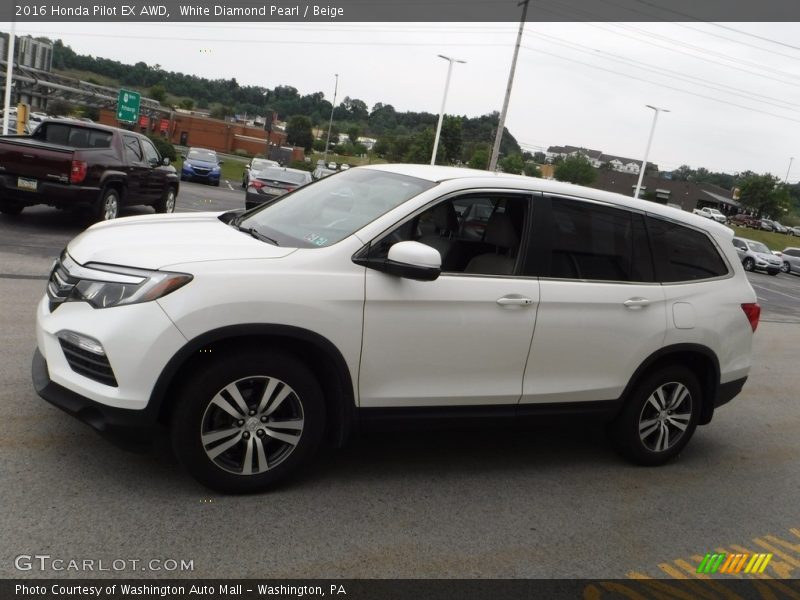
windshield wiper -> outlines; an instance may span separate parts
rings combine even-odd
[[[245,227],[236,225],[237,229],[250,235],[255,238],[272,244],[276,246],[280,245],[275,239],[271,238],[260,232],[254,227]]]

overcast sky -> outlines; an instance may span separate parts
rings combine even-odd
[[[790,157],[797,156],[788,179],[795,183],[800,174],[800,24],[706,23],[527,23],[506,125],[524,148],[533,151],[552,145],[577,145],[631,158],[642,158],[653,115],[647,103],[671,110],[660,115],[650,156],[663,170],[684,164],[727,172],[751,170],[785,176]],[[132,64],[139,61],[209,78],[236,78],[239,83],[267,86],[292,85],[302,94],[321,91],[332,100],[335,73],[340,74],[337,103],[346,96],[363,99],[370,108],[377,102],[390,103],[398,110],[439,112],[448,64],[436,54],[451,55],[468,62],[454,66],[446,113],[473,116],[501,110],[518,24],[416,23],[366,24],[332,22],[328,24],[212,23],[203,24],[19,23],[17,32],[60,38],[79,53],[105,57]],[[0,23],[5,32],[10,24]]]

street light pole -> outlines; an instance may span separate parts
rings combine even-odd
[[[327,166],[327,155],[329,146],[332,123],[335,106],[336,98],[338,90],[338,72],[335,76],[335,88],[330,117],[325,147],[323,160]]]
[[[460,63],[464,64],[466,61],[461,60],[439,54],[439,57],[448,61],[448,68],[446,80],[442,102],[435,136],[430,164],[435,165],[436,158],[443,120],[446,101],[448,93],[453,64],[456,63]]]
[[[643,161],[640,170],[639,176],[634,194],[634,198],[638,198],[640,191],[643,178],[645,172],[652,141],[659,113],[662,112],[671,112],[667,109],[661,108],[650,105],[645,106],[654,110],[654,116],[647,144]]]
[[[784,179],[784,185],[787,183],[792,163],[794,159],[794,157],[790,157],[789,165],[787,169],[786,175]]]

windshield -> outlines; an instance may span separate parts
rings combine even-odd
[[[217,157],[215,153],[210,151],[204,150],[190,150],[187,156],[187,160],[193,160],[217,163]]]
[[[769,254],[772,252],[763,243],[757,242],[747,242],[751,250],[758,253],[764,253]]]
[[[257,179],[278,181],[286,183],[301,184],[307,182],[307,177],[305,172],[294,171],[281,168],[270,167],[260,170],[257,174]]]
[[[436,183],[407,176],[367,169],[353,169],[305,186],[246,217],[238,224],[242,227],[252,228],[278,241],[281,246],[308,248],[329,246],[344,239],[382,215],[413,197],[433,187]]]

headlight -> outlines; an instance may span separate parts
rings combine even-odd
[[[90,263],[80,270],[79,280],[75,285],[67,301],[86,301],[95,308],[104,308],[146,302],[158,299],[178,289],[191,281],[194,277],[190,274],[146,270]]]

